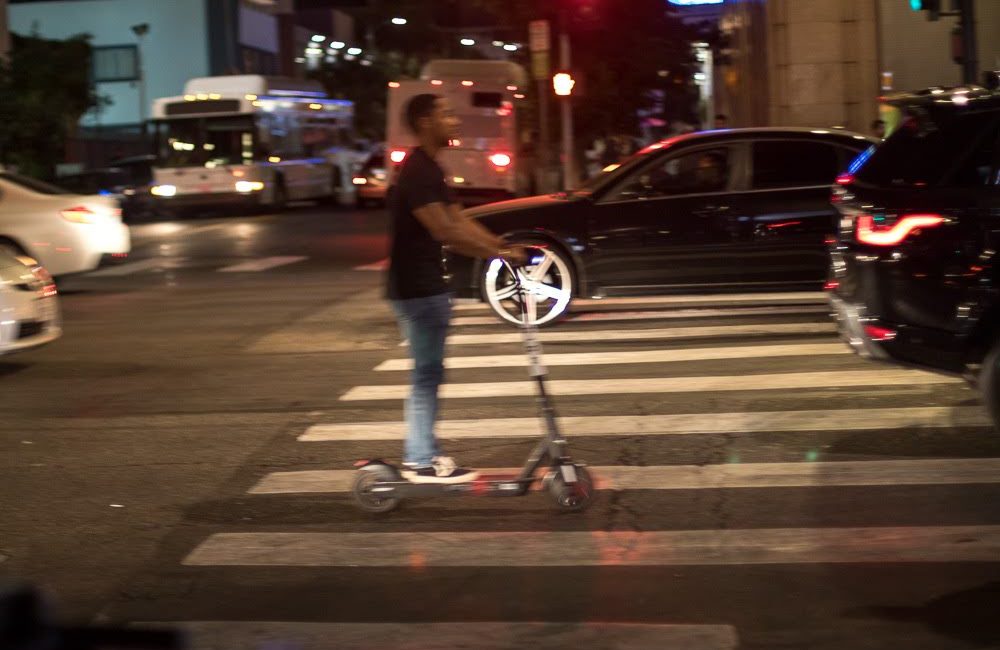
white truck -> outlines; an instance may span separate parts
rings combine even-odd
[[[518,104],[524,99],[528,80],[526,71],[515,63],[503,61],[442,59],[428,62],[422,69],[420,79],[389,82],[387,109],[386,147],[389,169],[389,183],[391,187],[402,162],[417,142],[405,122],[405,109],[409,100],[418,94],[429,93],[446,97],[461,122],[460,135],[439,156],[440,163],[445,170],[447,180],[458,199],[466,203],[473,203],[510,198],[526,194],[528,172],[520,158],[518,119]]]

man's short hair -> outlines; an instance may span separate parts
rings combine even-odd
[[[417,95],[410,99],[405,110],[405,114],[406,124],[414,134],[419,133],[419,120],[426,117],[430,117],[434,110],[436,101],[440,98],[438,95],[427,93]]]

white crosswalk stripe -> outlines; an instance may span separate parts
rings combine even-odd
[[[697,339],[701,338],[782,335],[832,334],[836,332],[836,324],[825,322],[820,323],[785,323],[639,329],[628,330],[624,329],[582,331],[565,328],[539,332],[536,337],[542,342],[608,342],[644,340]],[[518,332],[505,332],[484,334],[453,334],[448,337],[448,345],[460,345],[512,344],[521,342],[523,336]]]
[[[550,394],[558,396],[654,393],[695,393],[719,391],[748,391],[817,388],[844,388],[870,386],[904,386],[964,383],[962,379],[914,370],[892,369],[880,370],[813,372],[719,376],[622,379],[554,380],[546,383]],[[535,394],[538,386],[531,381],[442,384],[439,394],[445,399],[461,399],[530,396]],[[403,400],[410,394],[410,385],[374,385],[353,387],[340,397],[341,401],[386,400]]]
[[[546,354],[544,359],[546,366],[595,365],[648,363],[668,363],[673,362],[828,355],[851,354],[850,350],[840,343],[820,344],[794,344],[704,348],[669,350],[644,350],[608,352]],[[512,367],[527,366],[528,361],[524,354],[513,355],[471,356],[445,358],[445,367],[450,369]],[[375,371],[395,371],[410,370],[414,367],[411,359],[392,359],[377,365]]]
[[[964,407],[922,407],[751,412],[735,413],[598,416],[563,416],[559,418],[560,427],[570,436],[668,436],[724,433],[729,434],[793,431],[809,432],[826,431],[899,430],[989,426],[989,418],[979,406]],[[446,439],[467,439],[522,436],[531,437],[543,435],[542,421],[535,416],[529,417],[467,420],[443,420],[437,423],[437,436]],[[324,423],[310,426],[298,439],[306,442],[343,441],[400,440],[405,436],[407,424],[400,421]]]
[[[597,299],[574,299],[571,308],[577,311],[583,311],[598,306],[662,305],[707,303],[720,304],[737,304],[744,303],[756,305],[779,304],[826,303],[828,299],[827,294],[820,292],[800,292],[766,293],[734,294],[705,294],[653,296],[620,297]],[[480,301],[468,302],[464,301],[454,304],[454,311],[482,311],[490,309],[488,305]]]
[[[216,533],[185,557],[184,566],[273,566],[410,567],[416,562],[423,567],[518,567],[735,565],[906,562],[996,562],[1000,554],[1000,526],[980,526],[748,529],[661,531],[506,532],[502,531],[481,532],[323,533]]]
[[[133,261],[111,266],[88,273],[88,277],[104,277],[125,276],[148,271],[159,271],[180,268],[188,261],[184,258],[166,257],[155,257],[149,259]]]
[[[367,650],[377,648],[418,648],[438,650],[449,648],[474,648],[478,650],[506,650],[523,645],[528,639],[535,650],[562,650],[566,648],[612,648],[624,650],[735,650],[739,645],[737,632],[733,626],[720,624],[670,624],[583,622],[559,622],[551,623],[506,621],[500,622],[364,623],[327,623],[256,621],[191,621],[180,624],[193,649],[230,650],[266,649],[325,650]],[[138,623],[136,627],[151,628],[162,627],[163,623]]]
[[[1000,483],[1000,459],[984,458],[875,461],[846,461],[655,466],[605,466],[589,467],[598,490],[657,490],[850,486],[981,484]],[[291,472],[277,472],[267,475],[250,490],[251,494],[336,493],[349,491],[357,472],[349,470],[307,470]],[[480,475],[518,475],[521,468],[480,468]]]
[[[219,268],[217,272],[257,272],[291,264],[307,259],[305,256],[272,256],[248,261],[234,265]]]
[[[565,318],[566,323],[578,323],[598,321],[669,320],[682,319],[757,316],[784,315],[805,315],[830,314],[830,308],[825,305],[796,305],[794,306],[784,306],[721,308],[693,308],[661,310],[621,311],[600,311],[577,313],[572,313]],[[451,320],[452,326],[499,325],[500,321],[495,316],[457,316]]]

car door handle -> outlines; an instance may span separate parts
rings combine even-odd
[[[703,218],[713,216],[723,213],[729,210],[729,206],[706,205],[692,212],[692,215]]]

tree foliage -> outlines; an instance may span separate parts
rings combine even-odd
[[[13,34],[9,61],[0,63],[0,164],[16,166],[24,173],[43,178],[52,177],[55,163],[64,159],[66,138],[74,132],[81,116],[100,102],[91,82],[91,49],[88,35],[79,35],[63,41]]]

